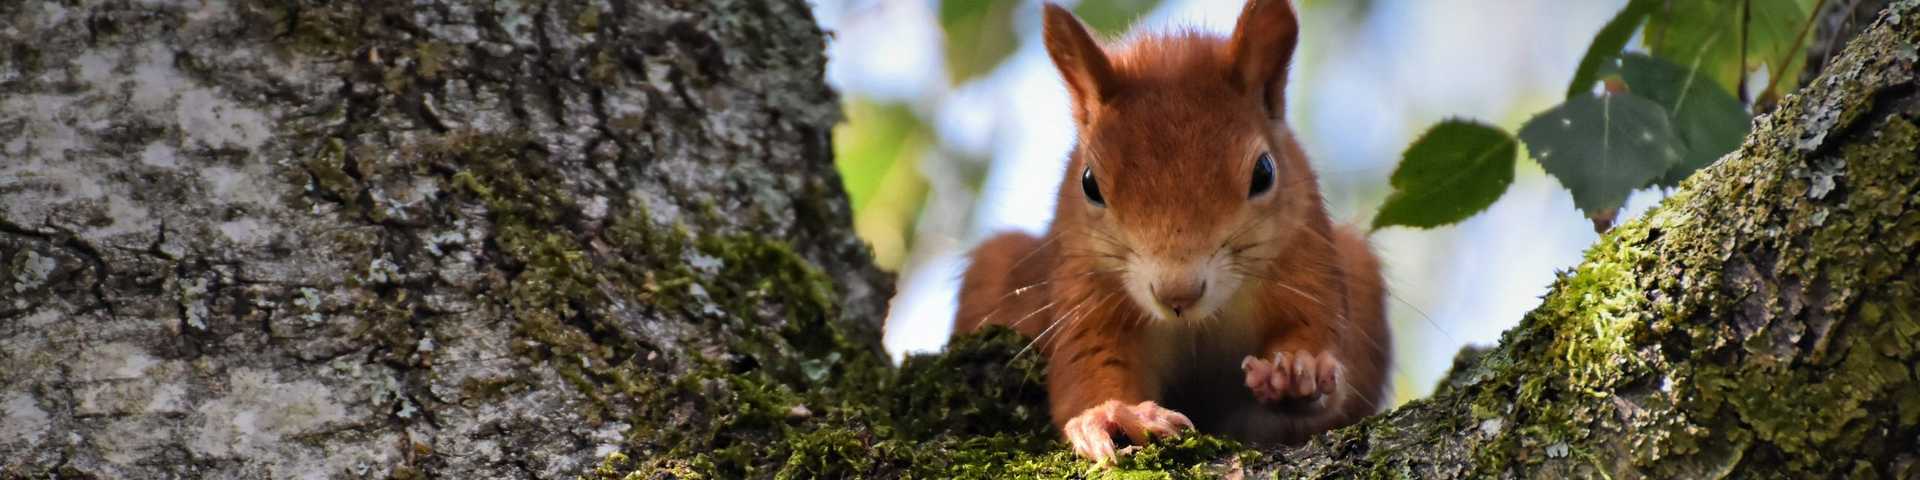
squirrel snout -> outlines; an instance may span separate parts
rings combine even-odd
[[[1157,282],[1152,286],[1151,290],[1156,300],[1174,313],[1175,316],[1179,316],[1199,302],[1204,295],[1206,287],[1205,281],[1200,279],[1188,278],[1184,279]]]

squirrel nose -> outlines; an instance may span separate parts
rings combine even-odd
[[[1157,300],[1177,316],[1194,306],[1204,295],[1206,285],[1204,281],[1188,280],[1159,282],[1152,290]]]

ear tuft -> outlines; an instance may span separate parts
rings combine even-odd
[[[1084,125],[1088,120],[1088,113],[1092,107],[1112,98],[1118,85],[1107,55],[1099,44],[1091,36],[1084,25],[1069,10],[1052,3],[1044,5],[1044,42],[1050,56],[1062,75],[1071,93],[1075,120]]]
[[[1231,81],[1242,88],[1262,94],[1270,118],[1284,118],[1284,94],[1287,78],[1287,70],[1298,41],[1298,21],[1289,0],[1249,0],[1244,8],[1228,45],[1229,56],[1232,60]]]

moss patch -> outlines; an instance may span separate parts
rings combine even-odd
[[[508,276],[492,293],[516,320],[516,353],[548,364],[591,401],[580,414],[592,421],[630,424],[623,454],[608,458],[594,474],[601,478],[673,476],[683,478],[860,478],[884,472],[907,472],[918,478],[1058,477],[1087,473],[1092,466],[1065,449],[1051,429],[1045,401],[1044,364],[1037,354],[1018,355],[1028,340],[1004,328],[958,340],[941,356],[914,356],[897,368],[888,365],[877,346],[877,334],[840,318],[840,296],[830,278],[783,241],[748,233],[719,233],[717,228],[658,222],[641,203],[616,204],[597,231],[559,180],[541,144],[523,135],[462,132],[428,140],[409,153],[444,180],[455,203],[481,206],[490,225],[486,251],[499,256]],[[1116,468],[1097,472],[1110,478],[1186,478],[1220,473],[1238,444],[1195,435],[1145,446]],[[611,312],[617,304],[685,321],[698,340],[656,345]],[[478,399],[509,395],[520,384],[506,381],[466,386]]]
[[[1166,440],[1142,448],[1111,469],[1096,469],[1067,450],[1054,434],[1046,416],[1042,361],[1030,355],[1015,357],[1027,340],[1011,330],[996,329],[955,340],[945,355],[911,357],[898,369],[880,369],[876,383],[857,384],[850,375],[845,383],[807,393],[769,382],[767,376],[706,371],[686,377],[674,389],[719,387],[738,394],[719,407],[732,411],[724,420],[701,426],[702,435],[652,436],[672,448],[635,456],[624,454],[608,458],[592,478],[656,478],[662,474],[712,478],[760,477],[789,478],[863,478],[889,471],[912,478],[1059,478],[1090,474],[1095,478],[1212,478],[1231,467],[1219,462],[1245,450],[1230,441],[1195,435]],[[690,400],[672,392],[668,398]]]

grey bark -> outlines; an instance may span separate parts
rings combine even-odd
[[[836,96],[822,83],[823,38],[802,1],[358,2],[264,0],[153,2],[0,1],[0,477],[48,474],[118,478],[357,478],[422,474],[467,478],[570,477],[624,444],[630,423],[605,417],[592,394],[570,382],[567,363],[644,361],[650,371],[681,371],[725,354],[732,321],[779,330],[789,299],[767,297],[748,306],[759,315],[718,315],[721,292],[686,292],[679,308],[607,300],[632,296],[575,292],[532,309],[543,283],[571,279],[590,291],[624,289],[634,282],[574,270],[632,263],[640,279],[675,259],[699,280],[750,267],[694,247],[659,248],[651,265],[611,245],[607,229],[618,224],[703,238],[775,238],[827,276],[842,300],[832,321],[872,345],[890,288],[853,235],[831,157],[827,130],[839,116]],[[618,325],[622,330],[571,328],[572,334],[604,335],[620,349],[571,349],[531,328],[549,320],[558,325]],[[565,312],[552,320],[527,316],[538,308]]]

